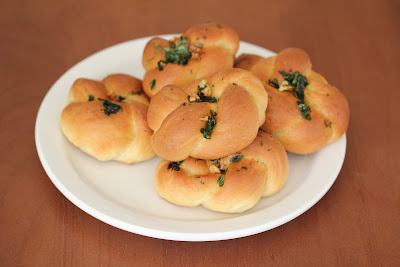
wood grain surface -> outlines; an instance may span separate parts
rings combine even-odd
[[[0,6],[0,215],[0,266],[22,265],[47,266],[58,265],[95,266],[99,265],[176,266],[258,266],[273,265],[294,266],[315,265],[400,266],[400,103],[399,75],[400,69],[400,1],[218,1],[214,0],[192,1],[61,1],[39,0],[35,1],[1,1]],[[108,225],[90,216],[75,206],[56,189],[44,171],[38,158],[34,141],[34,129],[37,112],[43,98],[53,83],[67,70],[81,60],[95,52],[117,43],[141,37],[166,33],[181,32],[191,25],[211,19],[229,25],[237,30],[242,40],[276,51],[289,47],[301,47],[309,53],[315,69],[344,92],[349,101],[352,114],[347,136],[348,144],[346,158],[341,172],[333,186],[317,204],[298,218],[275,229],[252,236],[233,240],[195,243],[167,241],[132,234]]]

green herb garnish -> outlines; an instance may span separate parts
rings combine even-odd
[[[233,85],[237,86],[238,84],[237,83],[233,83]]]
[[[157,45],[153,42],[153,44],[152,42],[153,46],[156,50],[160,50],[161,48],[161,47]],[[154,51],[153,56],[149,59],[146,61],[148,62],[154,59],[156,54],[156,51]]]
[[[310,112],[310,108],[304,101],[304,91],[305,87],[309,85],[309,83],[306,78],[306,77],[301,74],[300,72],[290,73],[282,71],[279,71],[279,72],[289,84],[289,86],[293,87],[293,93],[296,97],[298,99],[297,104],[298,109],[300,110],[301,114],[302,117],[307,120],[311,120]]]
[[[158,68],[161,72],[163,69],[163,64],[176,63],[174,64],[186,65],[191,58],[192,54],[186,46],[185,48],[185,44],[187,44],[190,42],[186,39],[181,39],[183,40],[178,41],[177,47],[174,42],[170,42],[170,47],[168,47],[164,48],[165,56],[165,60],[160,60],[158,63]]]
[[[180,170],[180,166],[183,161],[178,161],[180,162],[173,162],[169,163],[168,168],[166,169],[171,169],[172,167],[172,170],[178,171]]]
[[[153,47],[158,50],[161,50],[161,47],[157,45],[153,42]]]
[[[203,48],[203,44],[202,43],[198,43],[197,46],[200,50],[201,49]]]
[[[154,79],[150,82],[149,86],[150,85],[151,90],[153,90],[156,84],[156,80]]]
[[[205,128],[202,128],[200,131],[206,139],[211,139],[211,134],[216,124],[216,123],[215,117],[213,117],[217,115],[212,112],[214,111],[210,110],[210,117],[209,117],[207,122]]]
[[[213,103],[217,102],[217,99],[215,97],[205,96],[203,92],[202,91],[208,86],[206,85],[202,87],[201,88],[199,84],[198,87],[198,91],[197,95],[199,96],[199,99],[195,100],[194,102],[198,103],[199,102],[206,102]],[[190,100],[190,96],[188,96],[189,101]]]
[[[305,105],[304,100],[302,103],[299,99],[298,101],[298,105],[297,106],[301,113],[301,115],[304,119],[309,120],[311,120],[311,117],[309,113],[310,109],[310,108],[306,103]]]
[[[222,188],[224,184],[224,177],[222,174],[221,177],[220,175],[217,181],[217,182],[220,188],[221,187]]]
[[[333,122],[329,122],[326,118],[324,121],[324,122],[327,127],[331,127],[332,123]]]
[[[122,101],[126,99],[126,97],[120,96],[119,97],[118,95],[118,99],[115,101],[122,102],[124,102]]]
[[[243,167],[245,166],[241,167],[242,169],[247,170],[247,167]]]
[[[94,96],[93,95],[89,95],[88,97],[88,101],[93,101],[94,100]]]
[[[122,107],[119,105],[111,102],[111,101],[98,98],[100,100],[104,102],[102,103],[105,108],[105,109],[101,110],[108,116],[111,114],[115,114],[120,110],[122,110]]]
[[[260,142],[260,146],[263,146],[263,142]]]
[[[141,95],[142,93],[142,91],[132,91],[131,94],[134,95]]]
[[[237,162],[243,159],[245,157],[241,154],[240,154],[238,155],[237,155],[231,158],[230,161],[230,162],[234,163],[232,162]]]
[[[204,185],[204,182],[202,181],[200,181],[200,184]]]
[[[279,88],[279,86],[278,82],[276,78],[272,79],[274,80],[269,80],[268,83],[273,87],[277,89]]]

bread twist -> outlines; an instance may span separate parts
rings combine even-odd
[[[224,25],[213,23],[204,23],[190,27],[181,37],[174,38],[168,41],[157,37],[150,40],[145,47],[142,59],[142,63],[146,71],[143,81],[143,86],[144,90],[149,97],[152,97],[165,86],[171,84],[181,87],[196,79],[210,75],[220,70],[233,67],[233,61],[239,45],[239,38],[237,33],[231,28]]]
[[[309,56],[305,51],[295,48],[289,48],[282,51],[276,56],[265,59],[254,55],[242,55],[235,60],[235,66],[250,71],[263,81],[265,88],[269,95],[269,105],[266,111],[266,119],[261,129],[273,134],[284,146],[290,152],[301,154],[307,154],[317,151],[327,144],[334,142],[342,136],[347,129],[350,117],[349,105],[344,95],[336,88],[328,83],[323,76],[313,71]],[[293,85],[296,82],[298,87],[305,87],[303,97],[300,89]]]
[[[189,158],[181,162],[172,162],[162,159],[156,169],[154,180],[155,189],[161,197],[173,204],[192,207],[200,204],[211,210],[230,213],[238,213],[249,209],[258,203],[261,197],[266,197],[274,194],[280,190],[287,181],[289,166],[286,152],[282,145],[270,134],[260,131],[254,141],[247,147],[241,151],[227,157],[212,161],[208,161],[200,159]]]
[[[61,123],[62,131],[69,141],[86,153],[102,161],[113,160],[130,164],[152,158],[155,154],[151,147],[150,138],[153,132],[147,125],[147,108],[149,101],[143,92],[141,86],[141,81],[133,77],[122,74],[116,74],[106,77],[102,82],[86,79],[80,79],[76,80],[70,90],[69,99],[70,104],[63,110],[61,117]]]
[[[176,86],[170,85],[165,87],[156,95],[151,100],[148,112],[148,122],[150,127],[155,132],[151,139],[153,148],[157,155],[168,160],[175,161],[183,160],[190,156],[195,158],[212,159],[224,157],[242,149],[249,145],[257,135],[258,129],[264,122],[268,98],[267,94],[260,80],[248,71],[230,68],[216,73],[212,76],[194,81],[182,89]]]

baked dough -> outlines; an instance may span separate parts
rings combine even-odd
[[[153,132],[148,126],[147,121],[147,112],[149,101],[142,90],[141,81],[131,76],[123,74],[115,74],[107,77],[101,82],[81,78],[76,80],[70,89],[69,98],[70,103],[63,111],[61,117],[61,127],[64,134],[69,141],[86,153],[101,161],[113,160],[130,164],[152,158],[155,154],[151,146],[150,139]]]
[[[312,65],[309,56],[304,50],[296,48],[283,49],[277,56],[267,58],[263,58],[255,55],[242,55],[235,60],[235,66],[249,70],[262,80],[270,98],[268,107],[266,111],[266,121],[260,128],[275,136],[284,146],[290,152],[301,154],[309,154],[317,151],[327,144],[329,144],[339,139],[346,131],[349,123],[350,115],[350,111],[348,103],[345,96],[335,87],[329,84],[324,77],[312,70]],[[284,86],[287,82],[279,71],[294,74],[298,72],[306,78],[309,84],[304,88],[304,104],[308,105],[310,111],[307,112],[307,106],[303,105],[295,95],[293,91],[298,89],[288,88]],[[304,108],[304,112],[303,117],[300,108]]]
[[[283,187],[287,180],[289,167],[287,153],[281,144],[270,134],[260,131],[254,141],[247,147],[241,151],[230,156],[213,161],[197,159],[191,157],[181,162],[172,162],[162,159],[157,167],[154,178],[155,189],[162,198],[174,204],[191,207],[201,205],[211,210],[229,213],[237,213],[246,211],[256,205],[262,197],[266,197],[275,194]]]
[[[183,88],[171,85],[165,87],[156,95],[152,98],[148,112],[148,121],[150,128],[155,131],[151,141],[155,153],[166,160],[179,161],[191,157],[206,159],[213,159],[227,156],[248,146],[255,138],[259,128],[264,122],[268,99],[267,94],[260,80],[247,70],[231,68],[216,73],[212,76],[194,81]],[[205,131],[210,124],[214,118],[215,123],[209,136]]]
[[[143,81],[143,86],[144,90],[149,97],[153,97],[158,92],[165,86],[171,84],[181,87],[196,79],[210,75],[220,70],[233,67],[234,57],[238,49],[239,43],[239,38],[237,33],[231,28],[225,25],[214,23],[203,23],[191,27],[180,37],[167,40],[157,37],[150,40],[145,47],[142,59],[142,63],[146,71]],[[171,52],[168,61],[166,49]],[[178,49],[182,52],[175,53]],[[178,62],[176,63],[165,63],[167,62]]]

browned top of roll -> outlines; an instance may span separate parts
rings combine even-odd
[[[349,123],[350,115],[350,109],[346,98],[338,89],[327,82],[324,77],[312,70],[312,65],[309,56],[304,50],[296,48],[289,48],[281,51],[277,56],[266,58],[262,58],[258,56],[245,54],[238,57],[235,61],[235,66],[244,69],[249,70],[264,82],[265,89],[269,95],[269,104],[266,113],[266,120],[264,124],[261,128],[277,137],[288,151],[301,154],[305,154],[312,153],[319,150],[325,145],[333,142],[340,138],[346,131]],[[308,84],[304,90],[304,101],[310,108],[310,120],[305,119],[298,108],[299,100],[293,93],[294,88],[284,88],[284,77],[279,71],[290,73],[298,72],[307,78]],[[274,88],[274,79],[276,79],[276,83],[278,88]]]
[[[147,125],[147,107],[149,103],[147,96],[142,92],[141,81],[131,76],[123,74],[115,74],[107,77],[101,82],[93,80],[81,78],[76,80],[70,89],[69,100],[70,104],[63,110],[61,117],[61,126],[64,134],[69,141],[86,153],[102,161],[113,160],[131,164],[132,163],[152,158],[155,154],[151,147],[150,138],[153,132]],[[109,108],[111,113],[108,112]]]
[[[181,162],[170,162],[163,159],[157,167],[154,178],[154,183],[156,190],[161,197],[174,204],[192,207],[200,204],[209,209],[222,212],[237,213],[250,209],[257,204],[261,197],[267,197],[279,191],[287,181],[289,166],[286,152],[282,145],[270,134],[260,131],[254,141],[247,147],[239,152],[217,160],[208,160],[189,158]]]
[[[152,138],[153,149],[160,157],[173,161],[183,160],[190,156],[198,158],[209,159],[224,157],[246,147],[254,140],[259,128],[264,122],[268,98],[261,81],[250,72],[245,70],[232,68],[221,71],[207,78],[196,80],[182,89],[175,86],[166,86],[156,95],[152,98],[148,112],[148,124],[155,132]],[[211,116],[211,112],[215,120],[215,126],[210,134],[210,138],[206,137],[202,130],[207,128]],[[215,102],[199,102],[201,93],[206,95],[201,97],[213,98]]]
[[[168,40],[156,37],[148,42],[143,52],[142,63],[146,71],[143,81],[143,86],[144,90],[148,96],[152,97],[165,86],[171,84],[181,87],[196,79],[210,75],[222,69],[233,67],[233,61],[239,45],[239,38],[237,33],[231,28],[225,25],[210,22],[191,26],[182,36]],[[175,50],[180,40],[187,40],[188,42],[184,44],[184,48],[191,56],[189,60],[183,64],[179,63],[171,63],[165,64],[166,57],[166,53],[165,49]]]

